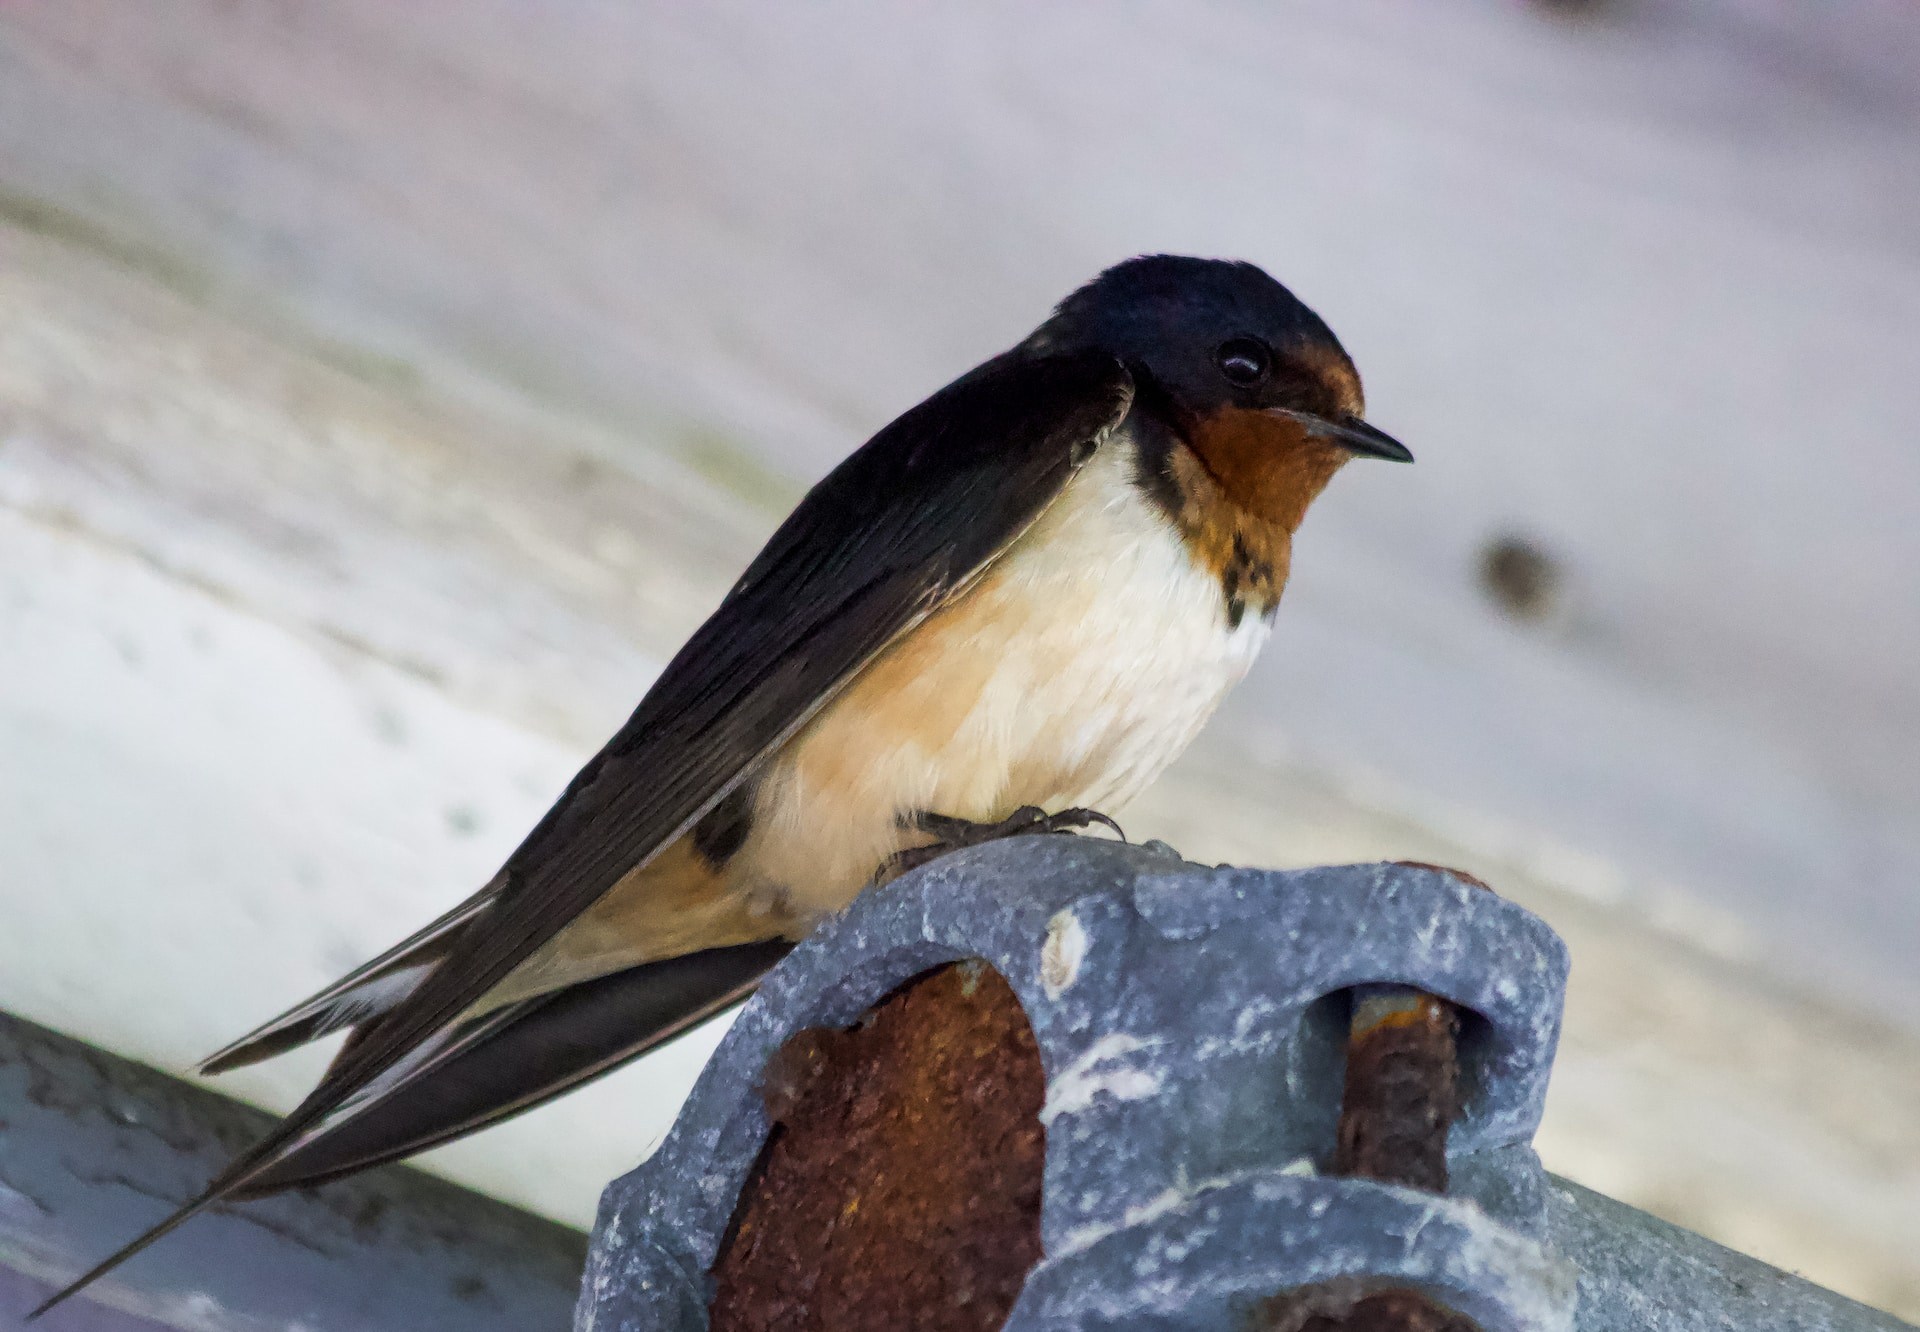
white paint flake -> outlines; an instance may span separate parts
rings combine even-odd
[[[1075,983],[1089,946],[1088,935],[1071,909],[1064,909],[1050,918],[1046,940],[1041,950],[1040,973],[1044,993],[1049,1000],[1056,1000]]]
[[[1043,1125],[1050,1125],[1058,1116],[1078,1113],[1090,1107],[1096,1096],[1104,1093],[1120,1101],[1140,1100],[1160,1093],[1164,1079],[1157,1070],[1134,1067],[1101,1067],[1111,1062],[1149,1048],[1147,1043],[1125,1033],[1117,1033],[1102,1038],[1049,1083],[1047,1095],[1040,1117]]]

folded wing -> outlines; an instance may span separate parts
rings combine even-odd
[[[385,1010],[359,1026],[318,1086],[268,1137],[235,1160],[193,1201],[42,1306],[48,1308],[216,1200],[259,1193],[401,1155],[498,1117],[480,1104],[494,1095],[518,1109],[592,1075],[545,1072],[513,1087],[498,1044],[565,1033],[569,1009],[508,1009],[479,1035],[461,1024],[467,1010],[627,873],[682,836],[892,642],[967,587],[1047,506],[1130,408],[1133,384],[1124,366],[1101,353],[1040,357],[1016,351],[990,361],[894,421],[813,488],[601,752],[588,762],[483,893],[396,950],[209,1061],[226,1068],[342,1025],[343,1006],[378,992]],[[393,1112],[385,1134],[366,1129],[379,1107],[399,1104],[410,1087],[419,1104],[439,1102],[439,1127],[424,1135],[410,1113]],[[644,1009],[655,1000],[618,990],[616,975],[577,1024],[605,1023],[622,1001]],[[722,963],[691,988],[689,1012],[711,1012],[733,972]],[[334,1159],[316,1145],[356,1124],[353,1149]],[[481,1090],[425,1094],[421,1086],[452,1087],[464,1077]],[[496,1061],[483,1076],[470,1061],[488,1047]],[[619,1057],[612,1041],[579,1065]],[[445,1113],[459,1096],[469,1097],[460,1115]],[[645,1047],[645,1021],[627,1027]]]

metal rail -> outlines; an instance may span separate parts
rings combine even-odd
[[[538,1332],[569,1327],[585,1250],[585,1236],[575,1231],[411,1169],[387,1167],[344,1182],[206,1214],[73,1302],[32,1325],[32,1332],[292,1332]],[[0,1332],[21,1328],[25,1313],[58,1286],[195,1192],[232,1151],[265,1132],[272,1121],[265,1113],[20,1019],[0,1014]]]

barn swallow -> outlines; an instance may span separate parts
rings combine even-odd
[[[1360,376],[1328,326],[1267,273],[1248,263],[1153,255],[1118,264],[1066,298],[1031,336],[948,385],[880,431],[811,490],[611,738],[481,892],[390,951],[206,1061],[209,1074],[252,1062],[345,1028],[350,1035],[316,1088],[274,1131],[218,1174],[201,1194],[42,1307],[49,1307],[207,1206],[316,1183],[411,1154],[508,1117],[635,1057],[740,1000],[795,942],[894,869],[990,836],[1085,825],[1134,795],[1186,747],[1265,642],[1289,569],[1292,538],[1311,503],[1350,456],[1411,461],[1407,448],[1364,421]]]

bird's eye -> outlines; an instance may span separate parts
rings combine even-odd
[[[1258,383],[1269,374],[1271,360],[1269,350],[1261,340],[1249,337],[1238,337],[1223,343],[1215,352],[1216,364],[1227,379],[1237,386],[1248,387]]]

